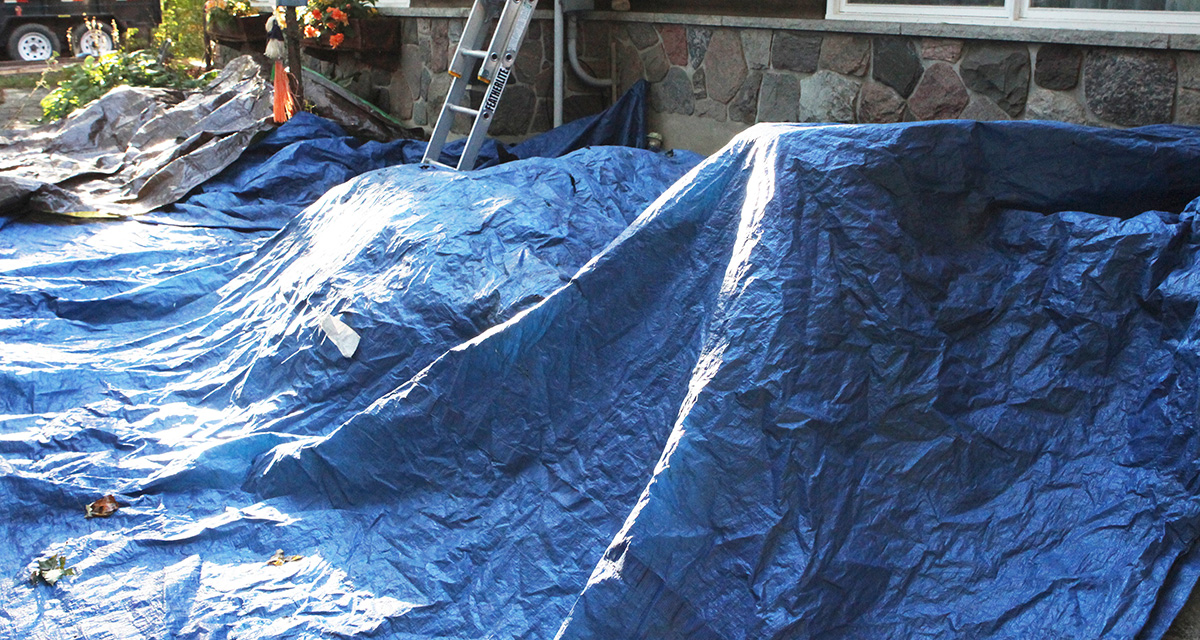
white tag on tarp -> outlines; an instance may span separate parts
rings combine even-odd
[[[340,320],[328,314],[321,314],[319,321],[319,326],[336,346],[344,358],[351,358],[356,351],[360,341],[360,336],[352,329]]]

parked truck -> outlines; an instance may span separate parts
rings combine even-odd
[[[161,8],[158,0],[0,0],[0,41],[11,60],[33,61],[50,59],[55,53],[65,56],[96,55],[114,49],[113,24],[124,34],[135,27],[144,36],[161,22]]]

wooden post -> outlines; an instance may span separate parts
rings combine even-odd
[[[300,30],[298,13],[296,6],[285,6],[285,38],[287,46],[287,52],[288,68],[290,72],[297,80],[297,88],[294,94],[297,111],[303,110],[305,105],[302,67],[300,49]]]

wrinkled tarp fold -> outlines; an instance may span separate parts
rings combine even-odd
[[[532,158],[465,174],[395,165],[337,185],[273,235],[231,222],[194,227],[132,222],[44,227],[19,219],[0,229],[0,305],[0,488],[8,508],[0,561],[17,568],[46,553],[62,553],[81,573],[56,590],[30,586],[20,575],[0,584],[0,630],[15,636],[62,633],[84,622],[115,637],[316,637],[333,634],[401,638],[1160,638],[1196,581],[1200,508],[1197,232],[1200,132],[1171,126],[1116,132],[1055,124],[942,122],[875,126],[758,125],[703,163],[626,148],[589,148],[558,159]],[[317,328],[323,314],[339,317],[363,338],[354,357],[345,359]],[[127,506],[107,520],[83,520],[79,506],[111,491]],[[304,558],[275,568],[264,563],[277,548]],[[227,175],[230,185],[255,170],[250,163]]]

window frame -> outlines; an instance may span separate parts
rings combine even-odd
[[[1051,8],[1032,7],[1032,0],[1006,0],[1003,7],[979,7],[909,4],[873,4],[848,0],[827,0],[826,20],[899,22],[988,26],[1005,26],[1054,29],[1089,30],[1170,34],[1195,34],[1200,27],[1200,11],[1156,11],[1134,10]]]

